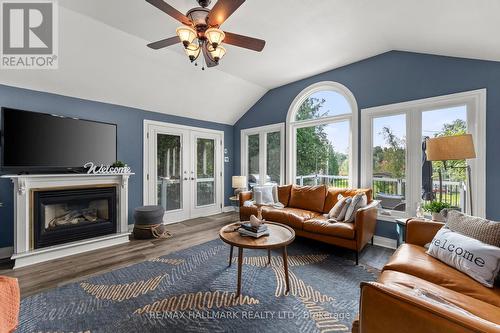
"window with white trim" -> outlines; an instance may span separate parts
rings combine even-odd
[[[284,181],[284,124],[280,123],[256,128],[245,129],[241,131],[241,175],[247,176],[248,184],[250,188],[256,185],[277,184],[282,184]]]
[[[415,216],[417,206],[423,202],[423,182],[431,176],[432,180],[427,182],[425,201],[435,197],[465,212],[470,212],[470,204],[467,193],[467,180],[465,168],[469,164],[472,172],[471,179],[474,202],[474,215],[485,217],[485,151],[486,140],[485,135],[486,89],[431,98],[371,108],[362,110],[361,140],[361,179],[362,185],[373,188],[375,199],[381,200],[381,207],[379,211],[379,218],[389,220],[401,217]],[[432,162],[433,174],[425,175],[422,166],[422,144],[425,139],[434,137],[472,133],[477,159],[446,162],[446,169],[442,162]],[[443,173],[443,188],[439,187],[437,172],[441,169]]]
[[[314,185],[323,184],[336,187],[352,187],[357,185],[357,126],[358,110],[356,100],[348,88],[336,82],[327,81],[317,83],[306,88],[295,98],[290,107],[287,119],[287,163],[287,182],[302,185]]]

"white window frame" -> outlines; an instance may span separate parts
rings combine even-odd
[[[240,142],[241,150],[241,175],[248,177],[248,137],[251,135],[259,135],[259,182],[261,186],[266,178],[267,170],[267,134],[269,133],[280,132],[280,185],[282,185],[285,179],[285,173],[284,175],[285,165],[285,124],[283,123],[278,123],[269,125],[245,129],[241,130],[241,138]]]
[[[326,125],[337,122],[350,121],[350,135],[349,142],[350,146],[349,157],[349,187],[358,187],[358,108],[356,100],[351,91],[345,86],[337,82],[331,81],[322,81],[309,86],[300,92],[294,99],[289,108],[286,123],[287,133],[286,140],[286,154],[288,163],[286,168],[287,174],[287,182],[290,184],[296,184],[296,135],[297,129],[307,127],[322,125]],[[309,120],[295,121],[296,115],[301,106],[310,95],[322,91],[334,91],[345,97],[351,109],[351,113]]]
[[[365,187],[372,187],[373,169],[372,161],[373,157],[373,118],[402,114],[406,114],[406,138],[407,142],[406,155],[406,212],[393,212],[392,216],[383,215],[379,214],[378,219],[395,222],[395,218],[414,216],[421,194],[421,167],[422,153],[421,148],[422,126],[422,116],[423,112],[465,105],[467,106],[467,130],[473,137],[477,157],[466,161],[471,168],[472,192],[475,199],[474,204],[474,215],[486,218],[486,101],[487,89],[480,89],[465,92],[375,107],[363,109],[361,111],[361,184]]]

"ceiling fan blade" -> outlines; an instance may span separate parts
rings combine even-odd
[[[223,41],[224,43],[260,52],[262,51],[267,41],[263,40],[254,38],[229,32],[225,32],[225,37]]]
[[[185,25],[190,25],[192,24],[190,20],[190,19],[173,7],[168,4],[162,0],[146,0],[146,1],[154,6]]]
[[[207,67],[214,67],[218,65],[218,63],[213,60],[210,55],[208,50],[207,49],[206,43],[204,43],[203,47],[202,45],[202,50],[205,61],[207,65]]]
[[[208,15],[207,21],[210,26],[219,26],[226,21],[228,17],[232,15],[234,11],[240,7],[246,0],[219,0],[212,8]]]
[[[151,48],[156,50],[175,44],[180,42],[178,35],[173,37],[167,38],[159,41],[148,44],[147,46]]]

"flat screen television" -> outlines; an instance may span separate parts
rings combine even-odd
[[[88,162],[109,165],[116,161],[117,153],[117,129],[116,124],[77,119],[48,114],[5,108],[1,108],[1,162],[0,166],[3,171],[22,173],[77,171],[83,170],[83,165]]]

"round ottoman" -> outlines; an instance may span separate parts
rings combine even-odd
[[[134,220],[135,222],[133,232],[134,238],[139,239],[164,238],[168,237],[170,235],[163,224],[164,208],[161,206],[152,205],[148,206],[137,207],[134,212]]]

